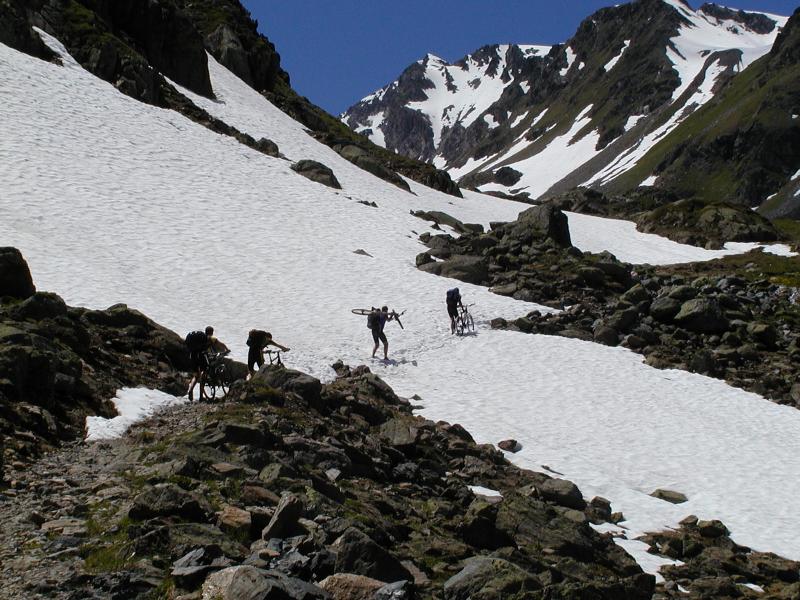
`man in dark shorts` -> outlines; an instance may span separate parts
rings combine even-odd
[[[271,333],[264,331],[255,329],[250,331],[246,342],[249,348],[247,365],[248,367],[248,374],[247,379],[251,379],[255,372],[256,363],[260,369],[263,365],[265,361],[263,354],[265,348],[270,345],[274,346],[287,353],[290,349],[273,341]]]
[[[204,389],[205,374],[209,366],[209,353],[213,353],[226,354],[230,352],[227,346],[214,336],[214,328],[211,326],[207,326],[204,332],[196,331],[189,334],[186,339],[186,344],[189,350],[189,354],[190,364],[193,371],[193,376],[189,384],[188,395],[189,400],[193,401],[193,393],[195,385],[200,384],[200,400],[205,400]]]
[[[456,320],[458,316],[458,307],[463,306],[459,290],[458,288],[454,288],[447,291],[446,300],[447,309],[451,322],[451,334],[455,332],[456,324]]]
[[[392,320],[393,316],[389,314],[387,305],[380,309],[374,308],[369,318],[369,322],[374,344],[372,355],[373,359],[379,347],[380,342],[383,342],[384,348],[384,359],[388,361],[388,341],[383,331],[386,322]]]
[[[200,383],[200,400],[204,399],[203,385],[204,381],[205,373],[208,367],[208,358],[206,352],[208,345],[208,337],[203,331],[194,331],[187,335],[185,342],[189,352],[189,360],[193,375],[189,383],[188,394],[189,402],[194,400],[193,394],[195,385]]]

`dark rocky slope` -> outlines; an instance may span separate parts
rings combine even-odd
[[[232,136],[245,145],[274,156],[279,155],[273,144],[254,139],[201,110],[167,82],[168,78],[202,95],[212,95],[205,50],[290,115],[308,127],[316,138],[330,146],[363,169],[407,189],[407,185],[395,172],[455,196],[460,196],[459,189],[446,173],[424,163],[398,156],[376,146],[294,92],[289,85],[289,75],[280,68],[280,57],[269,40],[257,32],[257,25],[238,0],[204,0],[197,2],[178,0],[15,0],[0,4],[0,42],[48,61],[53,56],[30,27],[35,25],[58,38],[86,69],[114,85],[122,92],[144,102],[175,110],[219,133]],[[358,147],[360,157],[342,152],[345,147]]]
[[[492,322],[493,327],[577,338],[615,346],[621,345],[645,355],[647,363],[660,368],[679,368],[719,378],[782,403],[800,407],[800,385],[796,381],[796,362],[800,352],[800,260],[756,252],[705,263],[659,267],[623,264],[608,252],[598,254],[584,253],[571,245],[566,216],[551,203],[525,210],[516,222],[495,224],[489,233],[465,231],[458,239],[446,234],[420,237],[430,249],[416,257],[421,270],[491,287],[495,293],[568,310],[554,314],[533,313],[511,322],[499,317]]]
[[[110,400],[121,387],[145,386],[180,395],[184,393],[186,380],[183,373],[189,366],[182,339],[176,334],[158,325],[139,312],[124,305],[116,305],[102,311],[68,307],[58,295],[35,291],[26,262],[15,248],[0,248],[0,380],[0,437],[4,439],[6,463],[10,464],[34,458],[65,441],[83,438],[86,415],[114,416],[116,412]],[[0,451],[0,469],[3,462]]]
[[[611,183],[611,189],[622,190],[636,185],[651,173],[659,173],[658,186],[683,196],[693,195],[707,201],[731,201],[754,207],[760,205],[768,196],[777,195],[762,206],[761,212],[768,216],[800,217],[795,194],[800,182],[790,180],[800,165],[800,121],[796,117],[800,112],[800,63],[800,11],[796,11],[778,37],[770,53],[733,79],[715,97],[656,145],[639,163],[637,167]]]

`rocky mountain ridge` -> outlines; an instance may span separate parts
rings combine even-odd
[[[786,159],[773,166],[756,150],[782,135],[792,135],[791,106],[781,111],[781,133],[774,129],[753,133],[753,151],[739,159],[738,177],[719,190],[700,181],[660,176],[665,165],[685,153],[687,165],[692,157],[684,147],[665,156],[661,139],[692,134],[701,118],[693,115],[754,69],[761,69],[758,58],[769,53],[782,27],[787,29],[775,51],[793,37],[794,22],[770,15],[731,10],[707,3],[695,11],[679,0],[640,0],[600,11],[585,20],[567,43],[549,47],[488,46],[451,65],[430,55],[408,68],[397,80],[347,110],[341,117],[349,126],[390,149],[432,162],[468,187],[529,200],[549,197],[581,185],[622,193],[643,185],[656,185],[685,198],[697,194],[707,201],[733,201],[755,206],[790,180],[799,164],[789,173]],[[792,156],[792,146],[780,143],[782,156]],[[708,165],[696,168],[712,180],[717,169],[708,174]]]

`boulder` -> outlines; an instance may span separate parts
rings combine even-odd
[[[265,384],[270,387],[279,389],[297,394],[311,406],[316,407],[320,404],[322,386],[319,380],[311,376],[298,371],[276,366],[270,366],[265,368],[260,369],[253,378],[253,382],[259,382]]]
[[[593,339],[597,342],[609,346],[617,346],[619,342],[619,335],[616,329],[605,325],[600,325],[593,331]]]
[[[677,299],[667,296],[663,296],[655,299],[650,306],[650,314],[656,319],[663,322],[669,322],[677,315],[681,308],[681,301]]]
[[[32,295],[13,308],[11,312],[11,316],[16,319],[37,321],[45,319],[50,319],[66,315],[67,313],[67,305],[61,297],[53,293],[41,292],[37,292]]]
[[[664,489],[657,489],[649,495],[651,496],[674,504],[679,504],[687,502],[688,498],[685,494],[675,491]]]
[[[460,280],[468,283],[479,284],[484,282],[488,279],[489,271],[488,261],[483,257],[464,255],[454,255],[444,261],[425,264],[420,267],[423,271],[446,277]]]
[[[747,332],[750,338],[767,348],[770,349],[774,348],[779,335],[776,330],[772,325],[761,323],[750,323],[747,327]]]
[[[515,453],[521,450],[522,446],[517,440],[513,439],[508,439],[499,442],[498,445],[499,448],[505,451]]]
[[[720,520],[699,520],[696,525],[697,528],[701,536],[708,538],[716,538],[728,535],[729,532],[726,526]]]
[[[270,156],[279,157],[280,153],[278,145],[270,139],[262,137],[256,143],[256,148],[261,152]]]
[[[550,204],[535,206],[522,212],[512,227],[512,236],[517,237],[521,234],[531,233],[538,238],[546,238],[551,240],[557,245],[563,247],[571,247],[571,241],[567,217],[561,210]]]
[[[132,519],[141,520],[157,517],[175,516],[187,520],[197,522],[208,522],[213,512],[207,501],[202,497],[192,492],[186,491],[172,483],[161,483],[143,492],[136,497],[129,511],[129,515]]]
[[[240,565],[224,569],[212,574],[207,578],[202,587],[202,600],[292,600],[296,599],[311,600],[321,600],[331,598],[326,592],[317,586],[275,571],[265,571],[249,565]]]
[[[383,180],[396,186],[408,192],[411,192],[408,182],[395,172],[381,164],[376,159],[365,154],[361,154],[347,159],[360,168]]]
[[[248,537],[250,533],[252,523],[251,514],[247,511],[231,505],[225,505],[219,514],[218,519],[218,525],[222,531],[232,533],[240,539]]]
[[[520,598],[525,597],[525,593],[531,593],[541,589],[541,585],[533,576],[512,563],[499,558],[481,557],[474,557],[466,561],[465,565],[461,571],[446,581],[444,585],[444,599],[449,600],[492,600],[509,597]]]
[[[5,296],[10,296],[15,298],[24,299],[29,297],[35,293],[35,287],[33,283],[30,271],[27,263],[18,249],[11,247],[0,247],[0,297]]]
[[[550,478],[535,484],[535,488],[542,498],[558,505],[578,510],[585,510],[586,504],[580,491],[576,485],[570,481],[562,479],[556,479]]]
[[[262,531],[262,539],[267,540],[274,538],[283,538],[288,537],[302,531],[302,529],[298,522],[305,512],[305,508],[303,503],[298,497],[290,493],[283,495],[269,523]]]
[[[345,572],[358,574],[389,583],[401,580],[413,580],[412,576],[406,567],[401,564],[399,560],[361,531],[351,526],[334,542],[333,549],[337,552],[335,572]]]
[[[645,302],[651,299],[650,293],[640,284],[636,284],[625,292],[621,297],[621,300],[628,302],[632,304],[637,304],[641,302]]]
[[[722,333],[728,329],[729,325],[727,319],[723,316],[722,311],[717,301],[711,298],[706,298],[702,297],[686,301],[681,305],[681,309],[675,317],[675,322],[688,329],[700,333]]]
[[[376,592],[380,589],[384,587],[385,583],[381,581],[361,575],[350,573],[336,573],[319,582],[319,587],[328,592],[333,600],[373,600]]]
[[[330,168],[319,162],[311,160],[301,160],[291,166],[291,169],[309,179],[335,189],[341,189],[341,185]]]

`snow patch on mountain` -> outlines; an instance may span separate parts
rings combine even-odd
[[[742,70],[759,58],[769,52],[775,40],[777,29],[767,34],[761,34],[750,30],[741,24],[710,17],[701,11],[690,11],[678,0],[663,0],[678,9],[689,22],[680,26],[678,35],[670,39],[670,45],[667,49],[667,55],[680,75],[681,85],[673,92],[673,100],[679,98],[702,70],[711,52],[735,49],[741,51],[741,57],[736,70]],[[788,19],[784,17],[774,17],[779,26],[783,26]]]
[[[610,61],[604,65],[603,70],[607,72],[611,70],[617,63],[622,57],[626,49],[630,46],[631,40],[625,40],[623,47],[618,54],[613,57]]]

